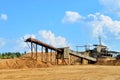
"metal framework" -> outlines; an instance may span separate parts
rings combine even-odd
[[[81,59],[87,60],[88,62],[88,60],[95,61],[96,61],[96,59],[89,57],[91,56],[79,54],[76,52],[69,49],[69,47],[61,48],[56,48],[52,46],[42,42],[39,40],[33,38],[29,38],[24,41],[26,42],[30,42],[31,44],[31,46],[29,46],[31,50],[31,54],[32,52],[31,57],[32,59],[33,57],[34,50],[32,49],[35,49],[35,54],[36,52],[35,56],[37,61],[38,53],[38,45],[41,46],[41,61],[43,61],[43,57],[47,63],[49,58],[50,60],[48,61],[52,62],[52,55],[53,55],[52,51],[55,51],[57,53],[55,57],[56,64],[59,64],[59,60],[62,60],[62,64],[67,64],[71,63],[71,60],[73,60],[72,57],[70,59],[70,55],[76,57],[80,58]],[[44,51],[45,49],[45,55],[46,55],[44,58],[44,53],[43,55]],[[49,56],[48,54],[49,52]]]
[[[33,51],[35,48],[35,54],[36,52],[35,56],[37,61],[38,53],[38,45],[41,46],[41,61],[49,62],[48,61],[49,58],[47,57],[50,57],[50,62],[52,62],[52,58],[53,54],[52,51],[54,51],[58,53],[61,53],[61,50],[52,46],[42,42],[39,40],[33,38],[29,38],[24,41],[26,42],[30,42],[30,46],[29,46],[31,50],[31,58],[33,58],[33,55],[34,51]],[[54,60],[56,61],[57,64],[58,62],[58,60]],[[45,50],[45,54],[44,52]],[[49,53],[49,55],[47,54]],[[49,51],[50,51],[51,52],[49,52]],[[44,59],[45,59],[45,60],[44,61]]]
[[[52,46],[42,42],[36,39],[32,38],[29,38],[25,40],[25,42],[29,42],[34,43],[36,44],[44,47],[55,51],[61,52],[61,50],[56,48]],[[47,49],[46,48],[46,50],[47,50]]]

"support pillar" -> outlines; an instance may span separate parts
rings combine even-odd
[[[41,46],[41,61],[43,61],[43,46]]]
[[[82,63],[83,64],[88,64],[88,60],[83,58]],[[87,56],[90,54],[87,52],[83,53]]]
[[[50,57],[50,61],[52,64],[52,50],[51,48]]]
[[[46,46],[45,49],[46,59],[45,59],[47,63],[48,59],[48,48]]]
[[[82,60],[82,64],[88,64],[88,60],[84,59]]]
[[[38,56],[37,55],[37,43],[36,46],[36,61]]]
[[[31,41],[31,58],[33,58],[33,43]]]

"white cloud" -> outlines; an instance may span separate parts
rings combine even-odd
[[[8,17],[7,14],[1,14],[1,17],[0,18],[5,21],[6,21]]]
[[[93,31],[94,36],[96,36],[101,35],[106,36],[105,33],[107,31],[108,31],[118,38],[120,37],[120,21],[114,20],[112,20],[112,18],[108,16],[102,15],[104,14],[97,13],[95,14],[91,14],[87,16],[89,17],[93,17],[93,20],[91,20],[91,24],[94,28]]]
[[[49,30],[50,31],[44,30],[40,30],[42,31],[39,31],[40,36],[45,40],[43,41],[47,41],[45,42],[56,47],[65,47],[69,45],[64,37],[59,36],[55,36],[54,33],[53,33]]]
[[[16,50],[21,50],[27,47],[27,44],[25,43],[23,38],[19,38],[19,40],[18,38],[16,42],[17,44]]]
[[[16,45],[18,46],[15,46],[14,50],[17,51],[24,51],[28,50],[29,51],[30,50],[28,45],[30,45],[28,42],[28,44],[24,42],[25,40],[26,39],[30,37],[35,38],[37,37],[35,36],[39,36],[38,35],[42,38],[40,39],[45,41],[42,42],[46,42],[46,43],[56,47],[64,47],[69,46],[69,45],[64,37],[58,36],[56,38],[55,34],[54,34],[50,31],[45,30],[41,30],[40,29],[39,34],[33,35],[35,34],[27,34],[22,37],[21,37],[16,40]],[[39,38],[36,39],[40,40],[39,39]]]
[[[35,38],[37,37],[33,34],[26,34],[26,36],[25,34],[23,38],[26,39],[32,37],[30,38]]]
[[[82,18],[82,16],[77,12],[70,11],[66,11],[66,13],[63,19],[62,20],[63,23],[72,23],[79,22]]]
[[[0,39],[0,47],[3,47],[5,44],[5,40],[1,38]]]
[[[24,35],[24,36],[17,39],[16,42],[17,46],[15,46],[15,50],[18,51],[25,51],[29,46],[28,47],[27,43],[24,42],[26,39],[32,37],[30,38],[34,38],[37,37],[33,34],[28,34]]]
[[[68,22],[73,23],[79,21],[84,22],[86,24],[90,24],[88,25],[93,27],[93,36],[96,37],[100,36],[100,35],[104,37],[104,38],[108,38],[107,37],[109,33],[113,35],[116,39],[120,39],[120,21],[118,20],[113,20],[110,16],[106,16],[106,15],[100,13],[90,14],[87,16],[81,16],[78,12],[66,11],[66,14],[64,18],[63,17],[63,22]],[[107,0],[101,0],[101,3],[107,4],[108,1],[109,3],[110,5],[110,2],[112,6],[112,1],[114,0],[109,0],[111,1]],[[116,0],[115,1],[115,2],[117,5],[118,3],[117,8],[120,8],[120,1]]]
[[[112,11],[112,9],[115,10],[120,8],[120,0],[99,0],[102,5],[109,9],[111,8]]]
[[[114,13],[120,16],[120,0],[99,0],[101,5],[103,5],[106,10],[110,12]]]

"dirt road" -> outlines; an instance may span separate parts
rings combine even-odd
[[[120,80],[120,66],[106,66],[90,65],[74,65],[70,66],[57,66],[46,68],[40,68],[24,69],[1,69],[0,72],[0,80]]]

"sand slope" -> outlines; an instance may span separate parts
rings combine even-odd
[[[36,60],[38,61],[31,59],[22,59],[16,58],[18,59],[6,59],[0,60],[0,69],[15,69],[28,68],[36,68],[47,67],[52,66],[48,63],[46,63],[39,61],[41,60]]]

